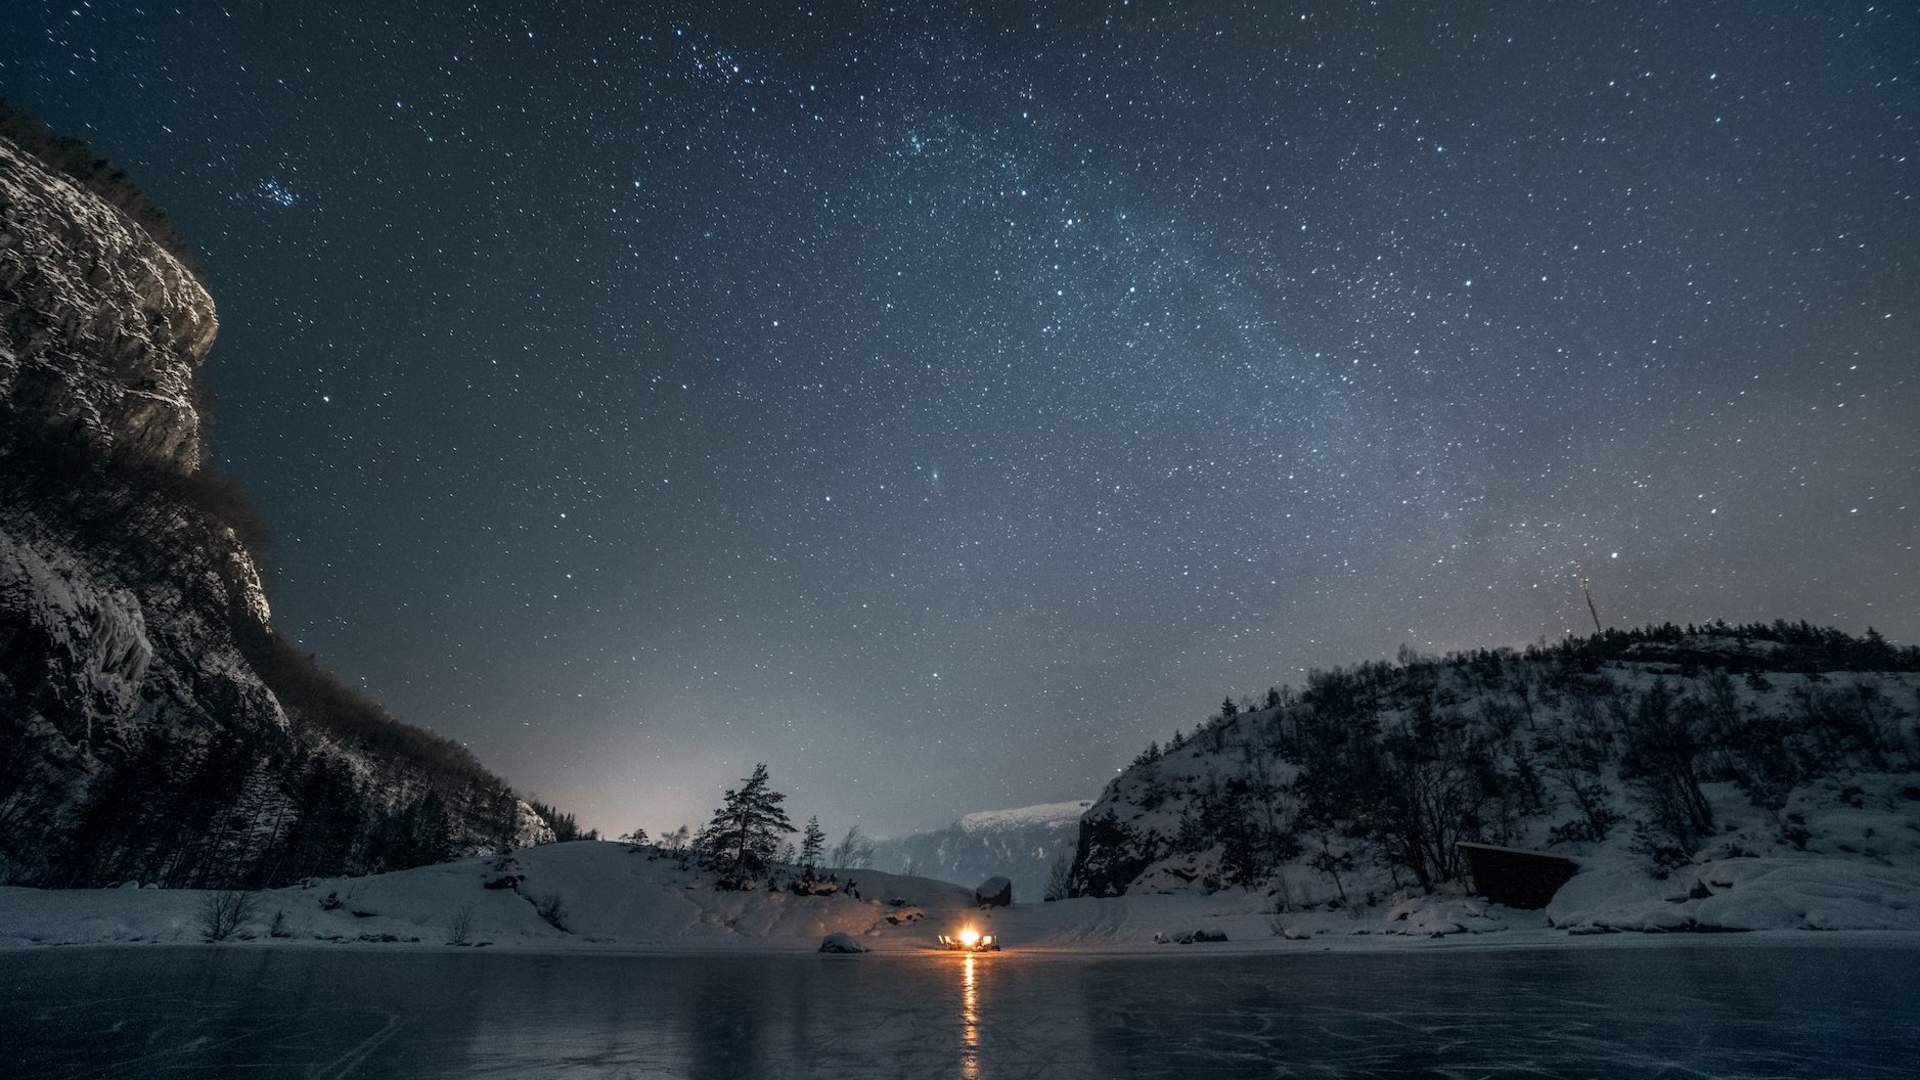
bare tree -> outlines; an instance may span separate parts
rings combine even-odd
[[[859,869],[871,867],[875,852],[874,843],[865,836],[859,825],[855,824],[848,829],[840,842],[835,845],[830,853],[829,862],[833,867],[847,869]]]
[[[535,904],[536,914],[555,929],[565,933],[570,932],[564,923],[567,914],[563,899],[557,892],[543,895]]]
[[[202,900],[199,912],[200,929],[206,941],[216,942],[228,939],[253,912],[256,897],[252,893],[236,889],[210,891]]]
[[[457,908],[449,918],[447,945],[464,946],[470,943],[472,927],[475,910],[475,906],[470,900]]]
[[[1656,679],[1634,710],[1622,764],[1622,775],[1629,779],[1647,817],[1651,851],[1657,864],[1683,861],[1714,829],[1713,811],[1702,790],[1696,767],[1701,750],[1699,730],[1704,709],[1695,698],[1674,698],[1663,679]]]

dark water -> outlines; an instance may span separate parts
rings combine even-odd
[[[0,952],[0,1076],[28,1078],[127,1077],[701,1077],[1626,1077],[1920,1076],[1920,950],[1694,945],[1659,948],[1089,960],[997,954],[970,963],[959,957],[606,958],[207,947]]]

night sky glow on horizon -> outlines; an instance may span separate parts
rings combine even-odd
[[[1092,796],[1142,745],[1203,718],[1220,699],[1397,650],[1516,644],[1584,629],[1578,567],[1610,623],[1797,618],[1920,640],[1920,12],[1902,4],[1456,4],[680,5],[73,5],[24,0],[0,46],[0,94],[127,168],[198,246],[223,320],[210,371],[220,401],[215,452],[257,494],[277,532],[270,585],[278,625],[406,719],[468,742],[488,766],[612,833],[702,820],[731,782],[765,760],[796,814],[884,833],[942,824],[967,811]]]

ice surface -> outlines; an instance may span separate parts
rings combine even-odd
[[[11,953],[0,972],[0,1074],[60,1080],[97,1076],[400,1077],[810,1077],[1049,1078],[1306,1076],[1907,1077],[1920,1054],[1920,1015],[1910,1007],[1916,949],[1909,947],[1767,946],[1721,937],[1623,948],[1269,956],[1181,955],[1163,959],[1068,958],[1014,955],[616,957],[240,948],[76,949]]]

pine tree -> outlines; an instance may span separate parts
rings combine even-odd
[[[758,764],[750,777],[744,779],[740,788],[726,790],[722,804],[695,842],[705,866],[719,874],[722,888],[744,888],[756,877],[765,872],[778,851],[782,836],[795,831],[781,806],[787,796],[771,789],[765,764]]]
[[[800,863],[804,878],[811,880],[814,876],[825,847],[826,836],[819,824],[817,816],[811,816],[807,822],[800,850]]]

